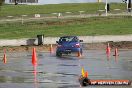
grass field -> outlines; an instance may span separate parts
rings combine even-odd
[[[35,37],[39,34],[43,34],[46,36],[58,36],[69,35],[86,36],[93,35],[91,36],[98,35],[115,35],[132,34],[132,27],[131,23],[132,21],[132,17],[128,16],[123,17],[119,16],[121,17],[101,17],[81,18],[76,18],[60,19],[56,19],[58,18],[46,20],[44,19],[31,21],[25,22],[23,24],[19,21],[7,23],[1,23],[0,26],[0,39],[10,39],[27,38],[31,38]],[[37,13],[42,14],[49,14],[57,12],[66,13],[64,12],[69,12],[76,13],[79,11],[85,11],[85,14],[93,13],[97,13],[99,9],[104,9],[105,4],[103,3],[83,3],[79,4],[68,4],[42,5],[3,5],[0,12],[0,18],[3,18],[10,15],[15,16],[20,16],[24,14],[28,15],[32,15]],[[110,5],[111,12],[115,9],[121,9],[121,11],[126,11],[126,4],[122,4],[112,3]]]
[[[37,36],[37,34],[43,34],[46,36],[54,36],[71,35],[86,36],[93,35],[91,36],[98,35],[119,35],[128,34],[132,34],[132,26],[131,21],[132,23],[132,17],[128,17],[130,16],[126,17],[99,17],[85,18],[67,19],[61,19],[47,20],[43,20],[28,22],[24,23],[23,25],[20,23],[19,22],[13,23],[0,24],[0,38],[3,39],[23,38],[32,38]]]
[[[69,12],[76,13],[80,13],[77,11],[85,11],[85,13],[96,13],[99,11],[97,10],[104,9],[105,9],[105,3],[83,3],[79,4],[80,3],[76,4],[61,4],[45,5],[4,5],[1,7],[0,16],[2,16],[2,17],[11,15],[14,16],[21,16],[22,14],[31,15],[38,13],[41,14],[48,14],[61,12],[62,13]],[[117,3],[119,4],[115,3],[111,3],[110,6],[111,11],[115,9],[120,9],[124,11],[125,9],[126,11],[126,4],[122,3],[121,4]]]

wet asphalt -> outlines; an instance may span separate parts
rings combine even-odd
[[[78,81],[79,77],[81,74],[81,68],[84,67],[85,71],[88,71],[89,76],[87,76],[91,79],[123,79],[132,80],[132,50],[118,50],[119,56],[116,56],[118,57],[113,56],[114,52],[113,50],[108,58],[105,51],[106,50],[84,50],[83,53],[82,57],[77,57],[77,55],[76,54],[68,55],[64,55],[64,56],[60,58],[55,56],[55,53],[43,52],[41,52],[37,51],[38,65],[34,71],[34,69],[31,62],[32,55],[32,51],[30,52],[8,52],[6,53],[7,57],[7,63],[5,64],[4,65],[2,61],[0,63],[0,88],[81,88],[79,83]],[[85,88],[132,88],[132,86],[88,86]],[[1,59],[3,58],[3,54],[1,51],[0,56]]]

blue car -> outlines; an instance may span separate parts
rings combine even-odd
[[[67,54],[76,53],[80,52],[82,55],[82,45],[79,43],[84,41],[83,40],[79,40],[77,36],[62,36],[64,37],[60,37],[59,41],[56,41],[57,44],[56,55],[57,56],[61,57],[63,54]]]

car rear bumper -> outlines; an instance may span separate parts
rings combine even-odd
[[[67,49],[69,48],[63,49],[65,48],[61,49],[63,48],[59,48],[58,47],[57,52],[66,53],[70,53],[81,52],[82,54],[82,52],[81,48],[75,48]]]

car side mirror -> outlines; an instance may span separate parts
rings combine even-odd
[[[56,43],[59,43],[59,41],[56,41]]]
[[[78,40],[81,42],[83,42],[83,40]]]

